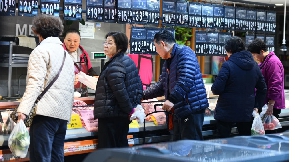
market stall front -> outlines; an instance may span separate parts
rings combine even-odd
[[[145,124],[140,124],[136,123],[130,124],[128,137],[128,141],[130,146],[163,142],[171,141],[171,137],[170,133],[168,129],[167,122],[160,122],[156,123],[153,121],[146,121]],[[65,145],[64,150],[65,152],[65,156],[68,156],[80,154],[86,154],[94,151],[96,147],[97,142],[97,136],[95,131],[90,132],[86,128],[79,124],[77,124],[81,126],[72,126],[71,127],[69,123],[65,139]],[[12,124],[7,121],[8,114],[7,112],[14,108],[18,107],[19,101],[11,101],[7,102],[0,102],[1,119],[0,144],[0,160],[7,160],[14,159],[8,147],[8,140],[9,134],[12,129]],[[216,138],[215,123],[214,116],[213,118],[214,110],[210,115],[205,116],[203,128],[203,135],[205,139],[209,139]],[[285,108],[282,112],[279,119],[283,127],[289,127],[289,108]],[[93,105],[94,101],[94,97],[83,97],[79,98],[75,98],[75,100],[82,101],[88,105]],[[208,97],[210,104],[210,108],[213,110],[216,104],[217,100],[216,96],[211,96],[210,93]],[[288,91],[286,91],[286,105],[288,105],[289,99]],[[232,133],[236,132],[236,128],[233,128]],[[28,161],[28,158],[25,158],[24,161]]]

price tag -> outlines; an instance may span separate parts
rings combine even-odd
[[[139,128],[140,127],[138,121],[136,120],[131,120],[133,121],[129,124],[129,128]]]
[[[86,3],[86,20],[94,20],[99,22],[103,22],[104,15],[103,0],[87,0]]]
[[[18,3],[18,15],[21,16],[34,16],[38,14],[38,0],[19,0]]]
[[[82,4],[75,4],[65,3],[64,6],[64,19],[67,20],[81,20],[82,18]]]
[[[67,125],[67,129],[73,129],[82,128],[83,126],[79,115],[77,114],[72,114],[71,116],[71,120],[70,121]]]
[[[116,8],[104,8],[104,22],[112,23],[116,22],[116,17],[115,17],[117,13],[116,10],[117,12]]]
[[[15,16],[15,0],[0,0],[0,16]]]
[[[118,23],[131,23],[132,21],[132,12],[133,11],[129,10],[118,9],[118,15],[117,13],[118,19]]]
[[[58,0],[53,0],[49,1],[45,0],[41,0],[41,13],[44,14],[50,15],[59,16],[59,5],[60,1]]]
[[[130,145],[134,145],[134,139],[128,139],[128,144]]]
[[[148,24],[158,24],[159,23],[159,19],[160,15],[159,12],[157,12],[147,11],[148,16],[147,21]]]

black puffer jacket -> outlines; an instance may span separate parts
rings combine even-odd
[[[143,93],[142,84],[136,66],[132,60],[127,56],[122,53],[118,53],[107,62],[104,66],[98,80],[96,88],[96,93],[94,107],[94,119],[100,118],[115,117],[119,116],[126,117],[131,113],[132,109],[136,107],[141,101]]]

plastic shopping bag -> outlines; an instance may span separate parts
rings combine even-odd
[[[252,114],[254,118],[252,125],[251,131],[251,135],[264,135],[265,133],[264,127],[261,119],[260,115],[254,110]]]
[[[277,129],[282,128],[282,127],[279,121],[275,116],[271,115],[265,114],[268,108],[267,104],[266,106],[265,104],[262,109],[262,111],[260,115],[262,119],[263,127],[264,125],[264,130],[273,130]]]
[[[19,120],[17,124],[16,124],[9,137],[8,142],[8,146],[10,149],[10,150],[15,157],[25,158],[27,154],[30,143],[30,138],[29,133],[23,121],[24,120]]]
[[[137,105],[137,107],[135,109],[134,113],[131,115],[130,120],[134,120],[136,119],[140,122],[138,123],[143,123],[145,118],[145,113],[143,107],[141,105]]]

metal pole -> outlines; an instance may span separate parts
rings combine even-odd
[[[283,34],[283,39],[282,44],[285,45],[286,43],[285,37],[285,33],[286,19],[286,0],[285,0],[284,9],[284,21]]]
[[[11,96],[11,86],[12,72],[12,57],[13,43],[11,40],[9,43],[9,59],[8,74],[8,89],[7,87],[8,93],[8,98],[12,97]]]

